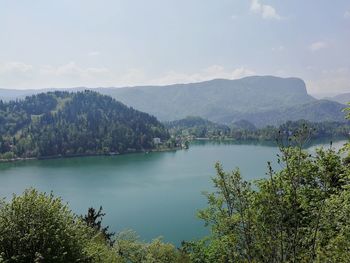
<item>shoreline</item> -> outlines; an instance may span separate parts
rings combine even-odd
[[[219,141],[217,142],[224,141],[230,141],[240,143],[252,142],[267,143],[274,142],[277,140],[275,139],[260,139],[256,138],[248,139],[237,139],[228,137],[220,138],[200,137],[195,137],[189,141]],[[349,140],[349,137],[345,136],[339,136],[337,137],[325,137],[315,138],[311,138],[309,142],[324,141],[328,140],[333,141]]]
[[[135,153],[145,153],[145,154],[153,152],[166,152],[175,151],[183,149],[184,148],[179,147],[175,147],[173,148],[169,148],[153,149],[129,151],[121,153],[100,153],[82,154],[60,155],[51,156],[31,157],[20,157],[9,159],[0,159],[0,164],[3,163],[11,163],[27,161],[40,160],[49,160],[71,158],[84,157],[88,157],[109,156],[117,156],[130,154]]]
[[[0,164],[5,163],[10,163],[27,161],[40,160],[65,159],[63,158],[89,157],[108,156],[114,156],[125,155],[135,153],[142,153],[165,152],[175,151],[185,149],[182,147],[176,147],[172,148],[147,149],[141,150],[131,150],[121,153],[115,153],[113,152],[107,153],[75,154],[67,155],[43,156],[39,157],[20,157],[9,159],[0,159]],[[256,140],[252,139],[246,140],[237,140],[233,138],[211,138],[200,137],[194,138],[189,141],[198,142],[210,141],[217,142],[231,142],[239,144],[249,144],[253,143],[270,145],[275,141],[271,140]],[[309,143],[320,141],[327,140],[335,142],[338,141],[347,140],[350,138],[342,137],[336,138],[318,138],[312,139]]]

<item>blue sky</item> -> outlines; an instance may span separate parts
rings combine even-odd
[[[34,0],[0,0],[0,88],[60,88],[78,86],[125,86],[147,84],[164,84],[193,82],[216,78],[238,78],[250,75],[275,75],[285,77],[293,76],[303,78],[310,93],[330,94],[350,91],[350,1],[340,0],[333,1],[325,0],[152,0],[143,1],[139,0]]]

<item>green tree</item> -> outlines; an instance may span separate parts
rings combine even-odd
[[[296,135],[297,140],[291,140],[292,136],[288,135],[281,141],[280,148],[281,152],[278,158],[278,163],[282,168],[277,171],[273,171],[272,164],[268,164],[267,178],[256,181],[252,186],[250,182],[243,180],[238,169],[229,173],[224,171],[219,163],[215,165],[217,174],[213,181],[216,192],[207,194],[208,208],[200,211],[199,216],[211,230],[210,236],[197,242],[187,242],[183,243],[183,249],[189,253],[193,262],[344,262],[348,262],[350,242],[350,206],[348,206],[350,194],[350,171],[349,167],[342,162],[341,156],[332,149],[318,149],[313,156],[302,150],[302,145],[308,137],[303,137],[304,131]]]
[[[22,196],[14,196],[10,203],[2,202],[0,208],[0,254],[3,262],[88,262],[88,256],[84,249],[89,241],[89,233],[88,228],[73,215],[66,205],[62,204],[61,199],[55,197],[51,194],[40,193],[33,189],[26,190]]]
[[[163,243],[160,238],[158,238],[149,243],[141,242],[135,232],[131,231],[126,231],[118,234],[116,238],[114,246],[118,254],[123,259],[125,263],[129,262],[138,263],[190,263],[189,259],[187,255],[176,249],[172,244],[168,243]]]
[[[109,226],[103,227],[102,224],[102,220],[105,215],[106,214],[102,212],[102,207],[101,205],[98,211],[97,211],[93,208],[92,207],[88,209],[88,214],[83,217],[83,221],[90,227],[94,229],[97,233],[101,233],[101,234],[103,238],[108,244],[112,246],[114,242],[113,236],[116,234],[113,232],[108,232]]]

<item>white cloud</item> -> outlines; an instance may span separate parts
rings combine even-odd
[[[319,42],[315,42],[310,45],[309,48],[312,51],[318,51],[320,50],[328,47],[328,44],[327,43],[322,41],[317,41]]]
[[[0,63],[0,85],[4,87],[5,88],[16,84],[20,84],[21,85],[29,81],[33,76],[34,71],[34,67],[32,65],[21,62],[9,62],[5,63]]]
[[[251,3],[250,10],[255,13],[261,15],[262,18],[265,19],[272,19],[279,20],[282,18],[277,12],[275,8],[269,5],[262,4],[258,1],[260,0],[252,0]]]
[[[101,76],[105,75],[109,73],[109,71],[107,68],[103,68],[89,67],[85,68],[81,67],[74,62],[73,61],[68,63],[67,64],[56,67],[50,66],[46,66],[39,68],[39,72],[41,76],[48,77],[46,76],[60,78],[66,79],[64,78],[80,80],[84,81],[85,80],[92,79],[97,76]]]
[[[96,85],[101,82],[111,79],[113,75],[107,68],[99,67],[82,67],[73,62],[58,66],[47,65],[41,66],[35,66],[20,62],[10,62],[6,63],[0,63],[0,88],[38,88],[61,87],[68,87],[84,85]]]
[[[344,18],[347,19],[349,19],[350,17],[350,12],[348,9],[344,14]]]
[[[30,72],[33,68],[33,66],[28,64],[26,64],[22,62],[10,62],[6,63],[0,64],[0,73],[18,72],[25,73]]]
[[[93,87],[110,86],[117,86],[150,85],[154,84],[158,85],[162,85],[178,83],[185,83],[203,81],[218,78],[234,79],[255,74],[254,71],[245,67],[239,67],[232,69],[227,69],[219,65],[213,65],[197,72],[191,73],[172,71],[165,72],[156,76],[151,76],[141,69],[134,68],[121,72],[103,67],[84,67],[71,60],[69,63],[57,66],[49,65],[34,66],[18,62],[13,62],[0,64],[0,88],[17,88],[21,89],[34,88],[49,88],[54,87],[61,88],[79,86]]]

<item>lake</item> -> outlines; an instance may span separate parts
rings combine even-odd
[[[239,167],[244,178],[250,180],[264,177],[266,170],[266,162],[276,160],[277,148],[272,146],[255,144],[235,144],[231,142],[220,143],[216,142],[205,141],[192,143],[189,149],[170,152],[141,153],[116,156],[105,156],[17,162],[0,164],[0,197],[11,197],[12,193],[21,194],[25,188],[34,187],[41,191],[52,192],[63,199],[76,214],[85,214],[90,206],[97,208],[102,205],[106,215],[103,222],[110,226],[111,230],[118,231],[125,229],[134,229],[144,241],[160,236],[164,236],[164,240],[179,245],[182,240],[191,240],[204,236],[207,232],[202,221],[196,218],[196,211],[206,206],[206,200],[201,191],[212,190],[211,178],[215,175],[214,165],[216,161],[221,161],[226,171]],[[338,141],[332,145],[338,149],[346,141]],[[322,143],[310,147],[311,151]]]

